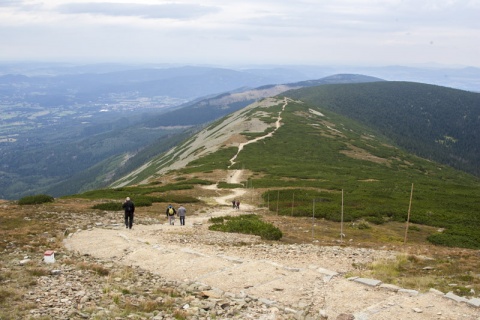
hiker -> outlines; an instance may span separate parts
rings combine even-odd
[[[134,204],[129,197],[126,197],[126,198],[122,206],[123,210],[124,208],[125,213],[124,218],[125,216],[125,224],[127,229],[132,229],[134,216],[135,206]]]
[[[171,205],[170,204],[167,208],[166,213],[167,219],[168,217],[169,223],[170,225],[174,225],[176,212],[175,208]]]
[[[238,201],[237,199],[235,205],[236,209],[239,209],[240,203],[239,199]]]
[[[232,200],[232,208],[235,209],[236,207],[236,200],[234,200],[236,199]]]
[[[186,209],[185,208],[183,205],[180,205],[179,209],[178,207],[177,215],[178,215],[180,220],[180,224],[184,226],[185,224]]]

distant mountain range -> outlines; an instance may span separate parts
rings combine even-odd
[[[310,87],[313,91],[324,92],[315,88],[332,88],[333,100],[346,99],[345,104],[351,108],[358,92],[333,88],[330,84],[338,84],[338,88],[349,83],[359,83],[359,90],[371,90],[360,83],[386,83],[383,79],[357,74],[340,74],[327,76],[316,80],[305,80],[303,68],[251,69],[240,71],[203,67],[183,67],[156,69],[137,69],[107,65],[96,68],[59,66],[48,69],[39,68],[26,75],[0,75],[1,122],[0,139],[0,198],[13,199],[29,194],[46,193],[58,196],[106,186],[196,133],[212,121],[230,114],[266,97],[272,97],[289,91],[294,97],[297,89],[305,88],[305,101],[315,101],[314,94],[307,93]],[[406,142],[391,140],[401,147],[431,159],[445,163],[476,175],[474,156],[478,149],[467,142],[471,140],[462,135],[435,132],[416,147],[409,146],[408,141],[415,141],[417,132],[410,136],[400,131],[397,136],[404,137]],[[477,96],[464,91],[439,87],[430,94],[444,102],[447,96]],[[395,89],[378,89],[385,93],[376,96],[377,105],[368,100],[364,103],[377,108],[384,103],[388,105],[393,97],[400,102],[399,95],[395,96]],[[427,103],[430,113],[432,108],[421,93],[408,99],[415,102],[418,97],[420,105]],[[404,122],[395,120],[405,116],[401,112],[391,119],[398,126]],[[397,131],[378,127],[379,132],[386,135]],[[452,100],[441,105],[447,113]],[[369,125],[375,128],[375,123],[357,119]],[[302,81],[278,82],[280,80],[297,79]],[[0,66],[0,72],[13,71]],[[474,123],[468,123],[467,136]],[[404,88],[402,92],[408,95],[410,88]],[[411,84],[412,88],[416,86],[424,88],[421,84]],[[436,96],[441,90],[448,93]],[[421,126],[421,123],[415,122],[414,126]],[[309,72],[324,72],[319,69]],[[422,154],[421,148],[429,151]],[[345,111],[347,116],[356,117]]]
[[[480,94],[432,85],[406,82],[391,82],[355,75],[338,75],[320,80],[301,82],[284,86],[269,86],[236,94],[229,94],[205,100],[187,107],[171,112],[179,115],[183,114],[188,119],[188,115],[196,113],[195,108],[203,111],[228,108],[229,104],[241,105],[242,101],[246,104],[252,102],[254,92],[256,99],[275,96],[301,101],[313,107],[322,109],[356,121],[370,128],[375,135],[384,137],[388,143],[424,158],[468,172],[473,175],[480,176],[480,141]],[[228,116],[222,120],[224,128],[229,126],[228,122],[236,112],[243,113],[252,108],[252,104],[236,111],[233,107]],[[161,172],[170,170],[164,168],[167,161],[159,160]],[[136,183],[149,177],[134,172],[137,176]],[[183,124],[195,124],[196,115],[192,120]],[[147,172],[153,171],[146,165]],[[332,84],[336,80],[341,83]],[[249,134],[241,132],[237,134]],[[194,151],[190,150],[189,155]]]

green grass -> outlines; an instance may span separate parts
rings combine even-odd
[[[480,249],[480,198],[480,180],[473,176],[436,163],[419,158],[395,147],[385,137],[355,121],[317,107],[290,102],[282,116],[282,125],[271,138],[264,139],[261,143],[247,144],[237,158],[233,169],[247,168],[255,173],[248,182],[253,188],[266,190],[262,196],[265,206],[274,211],[282,215],[311,216],[315,210],[315,217],[336,221],[341,220],[342,189],[344,193],[344,221],[352,221],[362,219],[374,224],[380,224],[386,221],[406,221],[412,182],[414,186],[410,222],[447,229],[442,233],[434,235],[429,238],[432,243],[444,245]],[[228,160],[236,153],[237,148],[226,148],[195,161],[188,166],[187,171],[192,172],[216,168],[226,169],[230,164]],[[313,120],[304,113],[307,108],[315,109],[326,115]],[[353,156],[343,154],[353,148],[363,151]],[[315,209],[313,203],[316,198]]]
[[[55,199],[51,196],[43,194],[38,194],[40,195],[25,196],[18,200],[18,204],[21,205],[31,205],[47,203],[55,201],[53,200]]]
[[[445,229],[442,233],[432,234],[428,240],[435,244],[480,249],[480,199],[480,180],[473,176],[436,163],[419,158],[393,145],[391,141],[374,130],[360,123],[317,106],[290,102],[282,115],[282,125],[273,136],[256,143],[246,145],[239,154],[233,167],[229,168],[231,159],[239,149],[235,147],[226,147],[192,162],[178,172],[185,174],[200,172],[212,172],[219,169],[247,169],[253,174],[248,178],[247,185],[261,191],[264,206],[281,215],[322,218],[332,221],[341,221],[343,190],[343,220],[347,222],[363,221],[371,225],[378,225],[389,221],[406,222],[411,188],[414,184],[410,222]],[[162,185],[151,185],[92,191],[77,196],[90,199],[123,199],[129,195],[139,205],[155,202],[194,202],[195,198],[177,198],[170,191],[190,190],[199,184],[209,184],[213,182],[196,179],[186,179],[181,175],[174,184]],[[268,108],[262,108],[262,119],[275,120],[283,104],[279,104]],[[244,135],[251,139],[260,136],[273,129],[269,128],[263,133],[253,132]],[[230,189],[243,185],[220,182],[219,187]],[[253,116],[258,109],[247,109],[245,117]],[[314,115],[309,109],[320,111],[324,116]],[[212,131],[217,132],[219,127],[211,127]]]
[[[105,203],[95,204],[96,205],[92,206],[92,209],[102,210],[111,211],[119,211],[123,210],[122,203],[123,202],[109,202]]]
[[[128,196],[133,200],[136,206],[148,206],[152,205],[152,202],[164,202],[187,203],[192,203],[200,201],[193,197],[182,195],[177,195],[168,193],[172,191],[190,190],[194,188],[194,185],[207,185],[212,184],[212,182],[198,179],[192,179],[190,180],[184,180],[172,184],[164,185],[155,185],[151,184],[138,186],[104,189],[92,190],[80,194],[61,197],[66,199],[75,198],[81,198],[94,200],[109,199],[124,199]],[[103,205],[98,208],[102,209]],[[160,196],[157,194],[163,194]]]
[[[220,231],[234,233],[238,233],[256,235],[260,236],[263,240],[280,240],[282,236],[282,232],[276,227],[269,223],[262,221],[260,217],[253,214],[244,215],[233,217],[228,216],[222,217],[211,218],[210,222],[215,223],[209,227],[209,230]]]
[[[217,184],[218,188],[223,189],[229,189],[240,188],[244,188],[244,186],[243,184],[233,183],[220,182]]]

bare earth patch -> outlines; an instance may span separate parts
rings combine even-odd
[[[375,163],[379,163],[383,164],[390,165],[390,160],[383,158],[378,157],[373,155],[365,150],[357,147],[350,144],[346,145],[348,146],[349,150],[343,150],[339,152],[341,153],[352,158],[357,159],[370,161]]]

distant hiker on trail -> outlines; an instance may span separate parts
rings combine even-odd
[[[179,217],[180,221],[180,224],[184,226],[185,224],[186,209],[185,208],[183,205],[179,205],[181,206],[179,207],[177,213]]]
[[[176,212],[175,208],[171,205],[170,204],[167,208],[166,213],[167,219],[168,217],[169,223],[170,225],[174,225]]]
[[[235,206],[237,210],[238,208],[239,210],[240,202],[239,200],[238,200],[236,200],[234,208]]]
[[[234,200],[236,199],[232,200],[232,208],[235,209],[236,207],[236,200]]]
[[[132,229],[134,216],[135,206],[134,204],[129,197],[126,197],[125,201],[122,206],[123,210],[124,208],[125,213],[124,218],[125,216],[125,224],[127,229]]]

